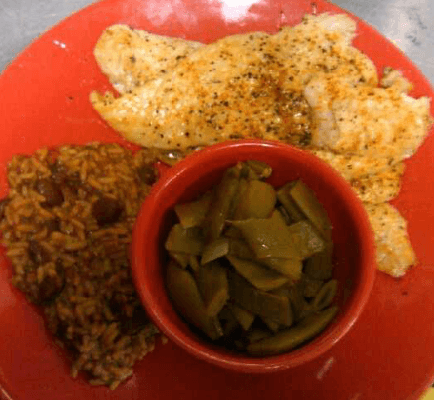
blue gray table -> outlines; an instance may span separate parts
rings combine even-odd
[[[418,67],[433,84],[434,82],[434,27],[432,23],[434,16],[434,1],[430,0],[334,0],[334,3],[360,17],[376,28],[385,36],[397,45]],[[0,0],[0,72],[4,69],[11,60],[36,37],[56,23],[73,12],[92,3],[90,0]],[[246,4],[246,0],[222,0],[232,5],[235,3]]]

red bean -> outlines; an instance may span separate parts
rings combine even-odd
[[[45,197],[46,201],[41,204],[44,208],[45,207],[51,208],[55,206],[59,206],[63,203],[64,199],[62,192],[59,186],[55,184],[54,180],[48,179],[39,179],[36,184],[36,189],[38,193]]]
[[[123,209],[122,205],[116,200],[106,197],[101,197],[92,205],[92,214],[97,221],[99,226],[109,225],[115,223],[119,220],[122,213]]]

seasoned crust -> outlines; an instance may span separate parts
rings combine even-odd
[[[302,93],[305,83],[318,73],[340,76],[351,84],[372,85],[378,83],[375,68],[369,59],[349,44],[355,32],[355,22],[345,16],[326,16],[307,17],[303,23],[293,28],[285,28],[275,35],[260,32],[229,36],[209,45],[201,47],[182,60],[168,73],[144,84],[121,96],[108,102],[100,95],[93,93],[91,99],[93,106],[110,125],[127,139],[143,146],[169,149],[211,144],[220,141],[237,137],[257,137],[298,143],[310,135],[310,110],[303,98]]]

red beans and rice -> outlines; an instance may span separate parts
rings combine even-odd
[[[42,149],[29,156],[15,156],[8,165],[9,195],[0,202],[0,229],[7,256],[12,262],[13,284],[23,292],[30,301],[40,306],[46,318],[47,327],[72,357],[72,377],[84,370],[92,384],[109,386],[113,389],[122,381],[131,375],[134,362],[142,358],[153,349],[157,329],[149,321],[132,284],[129,254],[132,229],[136,215],[155,178],[152,157],[142,150],[134,154],[116,144],[93,144],[85,146],[65,146],[55,150]]]

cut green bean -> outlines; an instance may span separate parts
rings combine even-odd
[[[277,192],[277,197],[286,212],[287,221],[289,218],[289,223],[293,223],[301,221],[306,219],[306,217],[301,211],[290,195],[291,185],[293,184],[289,183],[281,187]]]
[[[277,295],[289,297],[288,298],[290,302],[294,321],[296,323],[312,313],[314,311],[311,305],[307,302],[302,293],[303,287],[298,281],[296,284],[290,286],[286,285],[282,287],[272,291],[272,293]]]
[[[221,181],[214,190],[209,213],[204,222],[205,231],[208,231],[208,236],[210,240],[214,240],[219,237],[224,227],[226,220],[230,218],[229,212],[233,201],[239,187],[239,181],[240,167],[236,166],[226,170]]]
[[[303,295],[303,296],[307,298],[312,298],[316,296],[323,285],[325,283],[321,280],[309,278],[305,273],[302,279]]]
[[[212,192],[208,191],[197,200],[192,202],[180,204],[175,205],[174,209],[179,219],[180,223],[184,228],[188,228],[196,226],[200,226],[203,222],[208,212],[211,202],[212,196]]]
[[[315,254],[306,260],[306,264],[304,270],[305,273],[309,278],[321,280],[329,280],[332,276],[333,263],[332,262],[332,252],[333,250],[331,245],[327,245],[325,249],[321,252]]]
[[[198,255],[202,253],[204,246],[205,241],[203,236],[201,230],[195,227],[186,229],[182,227],[182,225],[178,223],[173,226],[166,241],[165,246],[166,250],[173,252],[177,252]]]
[[[172,252],[169,252],[171,258],[172,258],[183,268],[187,268],[187,267],[189,264],[190,258],[190,254],[184,253],[176,252],[170,251]]]
[[[300,259],[299,254],[299,250],[293,244],[293,239],[290,232],[279,211],[275,210],[272,214],[270,218],[264,219],[250,219],[242,221],[232,221],[231,224],[240,230],[249,246],[259,260],[267,257],[278,258],[291,258]]]
[[[254,256],[253,252],[246,242],[242,239],[230,238],[229,241],[229,250],[228,254],[239,258],[253,260]]]
[[[231,310],[233,314],[241,326],[245,331],[249,330],[254,320],[255,316],[254,314],[232,303],[229,307]]]
[[[315,193],[300,180],[291,183],[290,194],[292,198],[298,207],[303,213],[327,240],[331,240],[331,224],[326,211],[315,195]]]
[[[288,288],[288,296],[290,300],[295,321],[299,321],[303,316],[303,312],[305,308],[306,304],[306,302],[303,296],[301,285],[297,284]]]
[[[247,178],[243,176],[243,171],[246,169],[242,166],[241,165],[240,173],[240,177],[237,190],[234,195],[232,199],[230,207],[228,213],[228,218],[234,218],[236,211],[240,204],[243,200],[242,200],[246,191],[247,191],[249,186],[249,182]]]
[[[200,267],[197,276],[197,284],[205,304],[206,312],[211,316],[215,316],[220,312],[227,301],[229,296],[227,275],[226,273],[226,269],[217,262],[213,261]]]
[[[315,336],[322,332],[333,319],[338,311],[337,307],[332,307],[325,310],[307,317],[298,324],[288,329],[281,331],[270,337],[262,339],[248,345],[247,350],[251,355],[258,356],[264,356],[278,354],[291,350],[311,339]]]
[[[281,205],[277,207],[277,209],[281,214],[286,224],[289,225],[298,221],[293,221],[293,220],[289,214],[286,210],[282,205]]]
[[[303,265],[301,260],[288,258],[289,259],[281,258],[273,258],[269,257],[267,258],[263,258],[259,261],[268,267],[288,277],[293,281],[297,281],[301,278]]]
[[[223,237],[219,237],[205,246],[202,253],[201,262],[202,265],[208,263],[221,257],[223,257],[229,253],[229,239]]]
[[[272,334],[269,330],[264,329],[254,328],[247,334],[247,339],[249,343],[254,343],[266,338],[270,337]]]
[[[248,167],[252,170],[254,171],[258,178],[259,179],[265,179],[271,176],[272,172],[272,169],[267,163],[255,160],[249,160],[245,162]]]
[[[274,333],[278,332],[280,328],[280,324],[268,318],[262,317],[261,318],[261,319],[268,328]]]
[[[227,258],[238,273],[250,282],[255,288],[266,291],[275,289],[283,285],[288,282],[288,277],[285,276],[263,266],[253,261],[242,259],[232,256],[227,256]]]
[[[167,267],[166,279],[168,290],[174,305],[180,313],[186,320],[204,332],[213,340],[221,337],[223,333],[217,319],[210,316],[207,312],[195,280],[189,272],[176,266],[175,262],[171,261]]]
[[[309,257],[316,253],[321,252],[325,247],[325,243],[322,237],[317,234],[317,232],[308,221],[301,221],[288,226],[289,234],[292,239],[292,245],[298,250],[298,259],[304,259]]]
[[[289,301],[287,297],[272,294],[257,289],[241,276],[234,272],[228,271],[229,290],[230,296],[239,306],[253,313],[280,323],[286,325],[290,325],[292,322],[292,312]]]
[[[198,272],[200,268],[200,264],[198,258],[198,256],[192,255],[190,255],[189,261],[189,265],[193,272],[195,277],[196,277]]]
[[[242,220],[252,218],[265,218],[269,217],[274,209],[276,201],[276,193],[273,187],[268,183],[257,180],[249,180],[247,186],[240,196],[238,204],[233,216],[233,220]]]
[[[239,323],[233,312],[233,311],[230,305],[228,305],[223,307],[221,311],[219,312],[218,317],[219,320],[223,330],[224,336],[228,337],[238,328],[239,324]]]
[[[223,234],[223,236],[228,238],[235,239],[240,239],[244,240],[243,237],[243,236],[239,229],[238,229],[234,226],[228,226],[225,230]]]
[[[318,310],[322,310],[328,307],[332,302],[337,292],[337,280],[333,279],[323,285],[321,289],[315,297],[312,303],[313,309]]]

